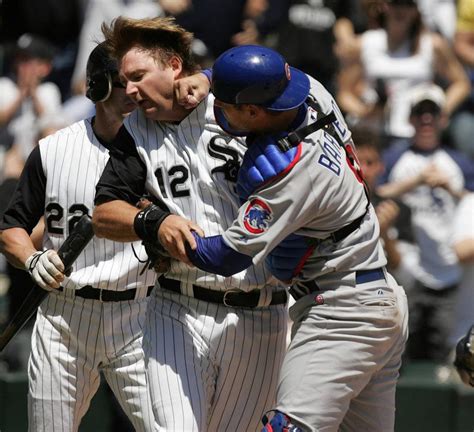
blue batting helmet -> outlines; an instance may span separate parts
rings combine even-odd
[[[309,94],[310,84],[309,80],[305,73],[288,65],[285,60],[278,52],[262,46],[250,45],[242,45],[228,50],[218,57],[214,64],[212,71],[212,81],[211,88],[213,93],[218,100],[231,104],[253,104],[262,106],[269,110],[280,111],[290,110],[303,104]]]

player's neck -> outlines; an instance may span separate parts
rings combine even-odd
[[[92,127],[95,135],[103,141],[107,142],[111,142],[113,140],[123,123],[123,119],[120,117],[108,116],[101,110],[97,110],[95,118],[94,118]]]

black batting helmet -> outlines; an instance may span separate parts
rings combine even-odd
[[[112,89],[112,76],[118,73],[117,61],[112,58],[104,41],[95,47],[89,56],[86,69],[86,95],[93,103],[104,102],[110,96]]]

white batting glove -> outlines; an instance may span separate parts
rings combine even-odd
[[[57,253],[53,250],[47,250],[45,251],[38,251],[32,254],[25,262],[25,266],[35,283],[42,288],[48,291],[59,288],[64,278],[64,265]]]

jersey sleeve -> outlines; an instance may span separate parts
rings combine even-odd
[[[36,146],[30,154],[26,162],[15,191],[11,200],[0,222],[0,230],[17,227],[23,228],[30,234],[44,213],[46,180],[42,164],[40,150],[39,146]]]
[[[140,158],[136,149],[133,139],[123,125],[110,147],[110,157],[107,163],[100,179],[96,187],[95,205],[114,200],[122,200],[135,205],[145,192],[146,171],[146,167]]]
[[[240,207],[238,215],[234,222],[223,234],[224,241],[229,247],[253,258],[253,264],[260,262],[282,241],[289,235],[297,231],[309,221],[308,210],[295,204],[295,198],[297,201],[302,194],[308,193],[308,189],[301,186],[303,184],[292,176],[286,176],[258,191],[258,194],[251,195],[247,201]]]
[[[195,266],[202,270],[228,277],[245,269],[252,264],[252,258],[229,247],[224,241],[221,235],[202,238],[194,233],[197,245],[196,250],[192,250],[187,244],[187,255]]]

